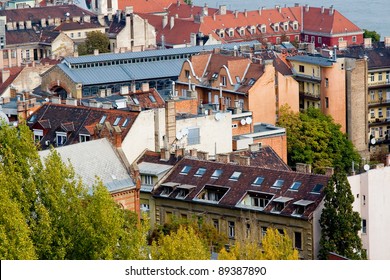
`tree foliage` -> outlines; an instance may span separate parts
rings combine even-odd
[[[256,243],[252,242],[246,242],[242,243],[238,242],[231,248],[229,252],[225,250],[225,248],[222,249],[219,254],[218,259],[223,260],[298,260],[298,251],[293,248],[292,241],[284,230],[284,234],[280,234],[278,230],[272,228],[268,228],[267,232],[262,241],[262,246],[260,246]]]
[[[282,106],[279,112],[279,118],[278,125],[286,128],[288,144],[287,148],[288,154],[288,164],[294,167],[296,163],[307,163],[312,164],[315,173],[324,173],[326,167],[334,167],[348,172],[352,165],[352,161],[356,162],[360,162],[360,157],[350,140],[340,130],[340,125],[335,123],[331,117],[323,114],[317,108],[309,107],[305,113],[295,113],[287,106]]]
[[[211,255],[208,249],[202,240],[193,228],[194,227],[189,227],[179,226],[178,231],[173,231],[169,234],[162,237],[157,241],[153,241],[151,248],[152,259],[165,260],[209,260]]]
[[[372,31],[365,29],[362,30],[364,31],[363,36],[365,38],[372,38],[372,42],[379,42],[380,40],[380,33],[379,35],[376,31]]]
[[[120,209],[115,203],[106,189],[98,180],[91,193],[87,192],[80,179],[76,178],[72,166],[63,163],[58,153],[53,150],[42,164],[30,130],[26,125],[22,124],[15,128],[4,125],[0,127],[0,213],[0,259],[51,259],[55,260],[64,259],[145,259],[146,236],[147,228],[138,225],[137,218],[134,213]]]
[[[337,172],[332,177],[325,189],[325,199],[324,208],[321,215],[320,221],[321,229],[322,229],[320,243],[321,248],[319,254],[319,259],[327,259],[329,252],[333,252],[351,259],[366,259],[365,252],[362,248],[362,244],[358,232],[361,228],[361,219],[358,213],[352,210],[352,205],[354,198],[345,173],[341,172]]]
[[[105,53],[110,52],[110,48],[109,47],[110,43],[109,39],[106,34],[103,33],[99,31],[92,31],[87,33],[87,37],[84,43],[79,44],[78,47],[78,51],[79,55],[84,55],[93,54],[95,49],[99,50],[99,53]]]

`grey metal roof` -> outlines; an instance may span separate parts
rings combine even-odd
[[[107,61],[127,59],[131,59],[153,57],[187,54],[196,53],[200,52],[204,50],[212,50],[215,48],[233,49],[235,46],[239,46],[246,45],[252,46],[255,44],[259,44],[259,41],[255,40],[253,41],[232,43],[226,44],[221,44],[198,46],[179,48],[163,49],[155,50],[151,50],[140,52],[111,53],[95,55],[90,55],[75,57],[66,57],[64,60],[65,63],[75,64],[100,62]]]
[[[104,66],[85,68],[71,69],[64,64],[58,64],[58,67],[75,82],[85,85],[89,85],[113,83],[152,79],[173,77],[178,76],[180,72],[185,59],[177,59],[175,60],[170,60],[136,63],[118,65]]]
[[[307,206],[315,202],[310,200],[306,200],[300,199],[302,200],[297,201],[292,204],[302,206]]]
[[[282,197],[278,197],[272,200],[275,202],[280,202],[284,203],[289,201],[294,199],[292,198],[286,197],[280,196]]]
[[[122,190],[125,188],[133,187],[135,186],[133,181],[126,169],[118,157],[107,139],[100,139],[56,148],[64,163],[68,164],[68,159],[73,167],[75,172],[81,179],[85,187],[91,191],[91,188],[96,181],[96,176],[98,176],[110,192],[114,192]],[[49,155],[50,150],[39,151],[40,158],[43,160]]]
[[[159,164],[147,162],[141,162],[138,166],[141,174],[145,174],[156,175],[156,176],[171,169],[174,166],[169,165]]]
[[[323,57],[316,56],[302,55],[296,55],[298,56],[287,57],[287,60],[292,61],[300,62],[305,63],[313,64],[325,67],[328,67],[333,65],[333,61],[331,59]]]

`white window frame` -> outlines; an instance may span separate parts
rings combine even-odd
[[[66,143],[67,139],[67,133],[65,132],[56,132],[56,145],[58,146],[62,146]]]

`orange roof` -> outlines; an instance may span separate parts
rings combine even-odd
[[[184,4],[184,0],[122,0],[118,0],[118,9],[123,10],[127,7],[132,6],[134,10],[135,13],[153,13],[164,12],[169,6],[173,4],[177,4],[178,1],[182,4]]]
[[[6,79],[4,83],[0,83],[0,94],[2,94],[11,84],[17,77],[24,68],[25,67],[11,67],[13,68],[5,69],[5,70],[10,72],[9,75],[8,79]],[[3,78],[3,74],[4,73],[0,72],[0,82]]]

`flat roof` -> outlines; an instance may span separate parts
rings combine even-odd
[[[298,56],[287,57],[287,60],[292,61],[306,63],[313,64],[321,66],[326,67],[332,66],[334,61],[328,58],[318,56],[300,55],[296,55]]]

